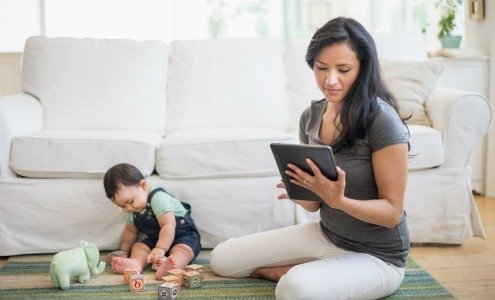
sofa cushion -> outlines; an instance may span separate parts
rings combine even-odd
[[[431,125],[426,113],[424,105],[425,101],[437,82],[439,77],[443,71],[444,67],[440,63],[424,62],[403,62],[389,61],[383,60],[381,64],[384,79],[392,94],[396,97],[399,107],[401,117],[404,118],[411,116],[405,123],[430,126]]]
[[[411,148],[409,152],[410,156],[408,166],[409,170],[416,170],[432,168],[442,165],[444,161],[444,151],[441,132],[433,128],[426,126],[412,124],[408,126],[410,133],[410,142]]]
[[[135,130],[163,131],[165,112],[165,93],[168,58],[167,46],[163,42],[155,41],[107,40],[63,38],[30,37],[25,44],[22,80],[23,91],[37,97],[42,102],[44,117],[43,129],[48,130],[64,130],[73,129],[77,130],[96,129],[112,130],[116,129]]]
[[[184,129],[197,128],[230,127],[235,126],[239,127],[252,126],[282,129],[287,129],[289,120],[288,105],[286,98],[285,77],[283,62],[283,50],[281,41],[270,39],[218,39],[216,40],[188,41],[175,41],[171,44],[168,89],[169,98],[167,103],[166,126],[167,132]]]
[[[134,165],[142,171],[145,176],[149,175],[153,172],[155,163],[155,149],[161,138],[159,134],[151,132],[121,131],[69,131],[51,130],[17,137],[13,140],[10,165],[13,170],[21,176],[39,178],[102,178],[107,169],[118,163],[126,162]]]
[[[198,178],[242,176],[253,176],[276,175],[278,171],[269,146],[270,142],[291,143],[297,143],[297,136],[277,129],[251,128],[204,128],[200,129],[187,129],[171,133],[158,145],[156,171],[164,178]]]

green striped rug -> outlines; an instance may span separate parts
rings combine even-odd
[[[153,272],[150,268],[145,271],[145,292],[131,293],[128,286],[123,284],[123,276],[113,273],[109,267],[100,275],[92,276],[87,284],[71,283],[71,287],[66,291],[53,288],[49,274],[49,265],[53,255],[24,255],[10,258],[0,270],[0,299],[157,299],[157,286],[161,283],[153,279]],[[205,276],[201,289],[182,289],[179,296],[180,299],[274,299],[275,283],[260,279],[247,278],[241,279],[221,278],[212,273],[207,259],[198,259],[194,263],[203,265],[205,269]],[[413,260],[408,259],[405,279],[400,289],[385,299],[454,299],[454,297]]]

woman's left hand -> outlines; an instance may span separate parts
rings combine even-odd
[[[307,158],[306,161],[311,170],[315,175],[313,176],[305,172],[296,166],[290,163],[286,166],[290,169],[285,171],[286,174],[292,177],[291,182],[297,185],[312,191],[325,201],[328,206],[339,210],[345,197],[344,195],[345,187],[345,172],[337,166],[338,177],[338,181],[332,181],[323,175],[320,170],[311,159]]]

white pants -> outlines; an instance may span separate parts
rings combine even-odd
[[[211,253],[211,268],[218,275],[229,277],[247,277],[257,268],[271,266],[297,265],[291,268],[288,273],[281,278],[276,287],[276,299],[377,299],[391,294],[398,289],[403,280],[405,269],[394,266],[368,254],[351,252],[339,248],[332,244],[322,233],[318,223],[307,223],[232,239],[218,245]]]

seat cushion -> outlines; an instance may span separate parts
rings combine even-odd
[[[123,131],[58,131],[54,130],[25,135],[14,138],[12,146],[10,166],[17,174],[25,177],[42,178],[102,178],[107,169],[116,164],[125,162],[135,165],[146,176],[153,172],[155,163],[155,149],[161,138],[159,134],[151,132]]]
[[[411,148],[409,152],[410,157],[409,160],[409,170],[418,170],[436,167],[442,165],[444,161],[444,152],[441,132],[428,126],[418,125],[408,125],[410,133],[410,142]]]
[[[165,106],[166,100],[165,93],[168,58],[168,49],[165,43],[158,41],[140,41],[122,40],[31,37],[26,42],[23,61],[22,87],[24,91],[39,99],[43,107],[43,130],[91,130],[95,129],[110,130],[114,129],[160,131],[164,131]]]
[[[286,99],[285,76],[283,61],[283,50],[281,41],[270,39],[214,39],[197,41],[175,41],[171,44],[169,69],[168,96],[166,120],[166,131],[171,132],[183,129],[225,127],[235,126],[240,127],[249,127],[253,126],[280,129],[287,129],[289,120],[288,104]]]
[[[297,136],[283,131],[274,129],[252,128],[209,128],[205,129],[183,130],[169,134],[158,146],[156,171],[164,178],[200,178],[242,176],[255,176],[274,175],[278,174],[277,168],[269,146],[270,142],[291,143],[297,143]]]

